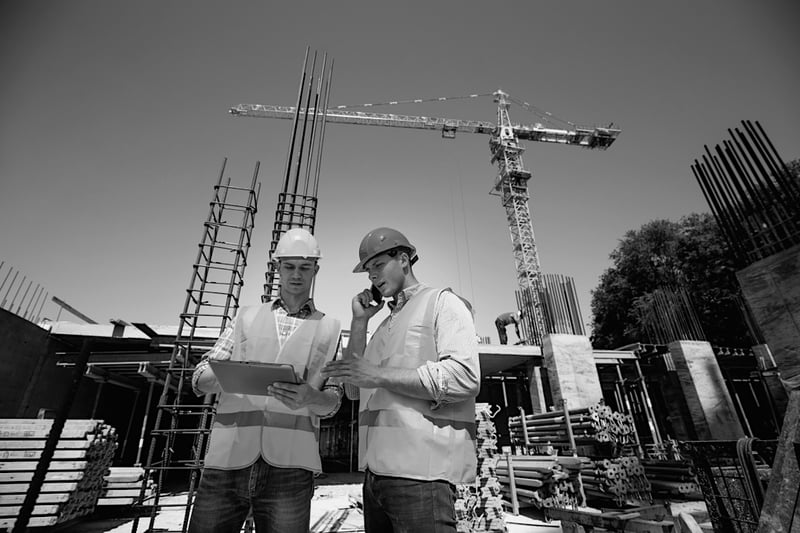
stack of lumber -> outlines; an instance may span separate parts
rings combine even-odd
[[[103,478],[113,459],[117,445],[115,429],[98,420],[68,420],[63,429],[29,522],[30,527],[49,526],[93,513],[103,485]],[[53,421],[40,419],[0,419],[0,528],[12,528],[23,504],[27,491],[44,448]]]
[[[580,458],[551,455],[508,455],[497,465],[497,474],[503,489],[504,503],[511,506],[516,513],[517,507],[533,505],[538,508],[584,506],[585,502],[582,490],[580,477],[582,462]]]
[[[588,500],[611,500],[620,506],[633,504],[652,503],[651,485],[645,474],[645,469],[641,464],[638,458],[633,456],[594,460],[582,457],[581,476],[583,487]]]
[[[457,498],[455,503],[457,533],[501,533],[506,531],[501,496],[501,488],[496,471],[499,455],[497,448],[496,428],[492,419],[494,415],[489,405],[480,403],[476,405],[477,469],[477,477],[474,483],[457,485]]]
[[[563,410],[538,414],[509,417],[509,430],[513,441],[527,446],[570,445],[569,436],[571,432],[576,445],[586,445],[602,443],[610,443],[619,447],[637,445],[637,440],[633,418],[629,415],[618,413],[602,403],[585,408],[570,410],[568,418]]]
[[[155,482],[152,480],[145,480],[144,469],[140,467],[111,467],[108,472],[104,477],[102,491],[97,503],[98,506],[128,506],[134,504],[139,497],[143,484],[147,484],[144,495],[145,500],[154,496]]]
[[[677,461],[648,459],[640,461],[645,470],[645,474],[650,483],[653,493],[661,495],[673,496],[687,499],[702,500],[702,493],[697,481],[694,467],[690,461]]]

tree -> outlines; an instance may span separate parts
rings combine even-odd
[[[592,293],[593,333],[592,340],[594,347],[609,349],[644,340],[644,334],[638,310],[657,289],[668,287],[682,287],[687,290],[708,340],[714,344],[728,346],[745,347],[753,344],[739,306],[739,292],[734,263],[726,243],[711,214],[692,214],[676,222],[665,220],[653,220],[635,231],[628,231],[610,256],[613,265],[602,274],[599,285]]]

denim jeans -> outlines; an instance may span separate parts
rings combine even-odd
[[[404,478],[375,475],[367,469],[363,490],[363,499],[365,526],[365,533],[456,533],[455,508],[455,486],[445,481],[424,481]]]
[[[310,505],[314,489],[313,472],[302,469],[273,467],[260,458],[252,466],[234,470],[204,469],[199,486],[188,530],[189,533],[238,533],[252,508],[257,533],[308,533],[310,520]]]

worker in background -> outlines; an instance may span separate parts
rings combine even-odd
[[[500,344],[505,346],[508,342],[506,327],[512,324],[514,325],[516,335],[519,341],[523,341],[520,333],[519,324],[522,317],[522,313],[517,311],[500,314],[495,320],[495,323],[499,337]]]
[[[352,319],[349,342],[342,359],[327,363],[322,375],[343,381],[349,398],[360,394],[359,431],[359,469],[366,471],[362,494],[366,533],[416,532],[455,532],[455,484],[473,483],[476,475],[475,418],[475,401],[480,385],[480,372],[475,329],[472,316],[462,300],[448,289],[436,289],[418,281],[413,271],[417,256],[415,248],[400,231],[383,227],[370,232],[361,241],[355,272],[365,272],[379,293],[373,297],[370,288],[359,293],[352,298]],[[366,340],[368,321],[385,306],[382,298],[391,298],[389,315],[378,326],[367,345]]]
[[[309,294],[319,267],[320,249],[314,236],[305,229],[295,228],[287,231],[278,241],[273,257],[279,271],[280,287],[279,297],[271,302],[240,309],[236,317],[194,371],[191,385],[198,395],[218,393],[219,400],[209,445],[188,531],[192,533],[215,532],[238,532],[251,511],[257,532],[308,533],[314,474],[322,472],[319,451],[319,418],[332,416],[338,410],[342,395],[341,385],[325,386],[320,373],[323,364],[334,357],[339,345],[340,324],[317,309]],[[292,364],[299,379],[299,384],[275,383],[265,388],[265,396],[222,393],[208,359],[228,359]]]

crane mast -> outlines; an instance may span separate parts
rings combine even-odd
[[[497,117],[497,126],[489,141],[492,157],[492,163],[498,163],[498,172],[494,189],[500,193],[501,201],[506,213],[515,262],[518,284],[521,289],[528,290],[532,306],[530,320],[535,330],[534,336],[539,337],[545,333],[545,324],[540,295],[542,287],[540,266],[528,201],[529,197],[527,183],[532,174],[524,168],[522,157],[524,151],[515,132],[508,113],[509,105],[507,94],[502,91],[496,91],[494,101],[498,104]]]
[[[494,187],[506,212],[516,269],[518,286],[526,292],[526,300],[531,303],[531,316],[523,318],[530,326],[531,341],[539,343],[546,332],[541,297],[543,283],[529,206],[528,181],[532,174],[523,167],[521,140],[571,145],[592,149],[607,149],[615,140],[621,130],[611,127],[581,127],[570,124],[570,129],[544,127],[540,122],[530,125],[511,124],[509,108],[512,97],[499,89],[492,94],[497,105],[497,123],[445,118],[343,110],[344,106],[325,111],[309,108],[307,113],[325,115],[325,122],[434,130],[439,130],[444,138],[454,138],[457,132],[489,135],[492,163],[498,166]],[[292,119],[299,110],[295,107],[255,104],[240,104],[228,110],[234,116],[247,117]]]

